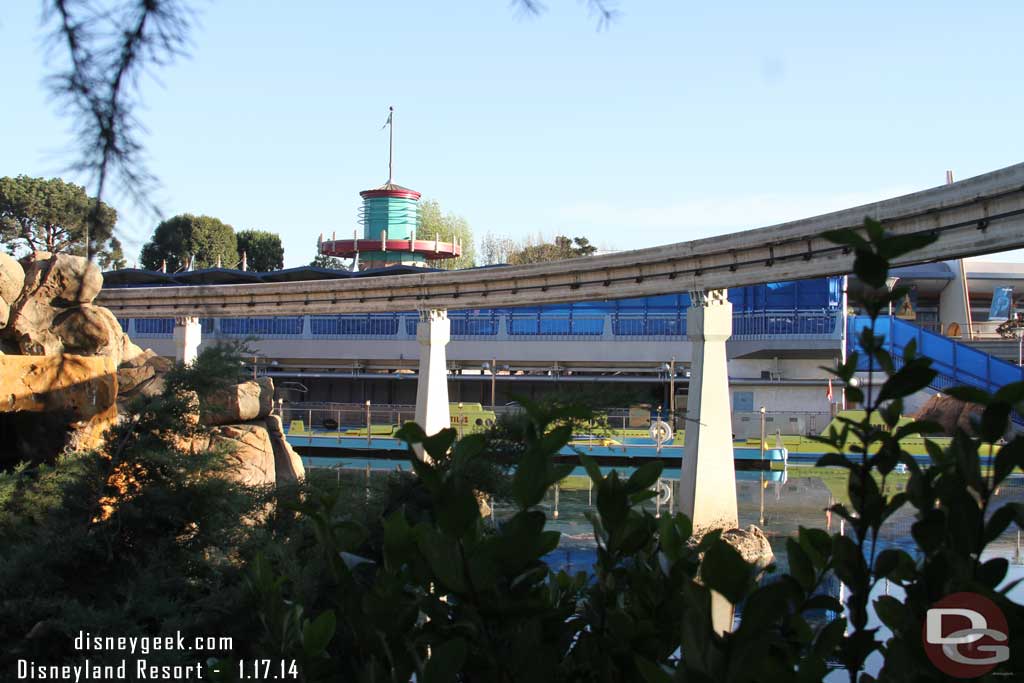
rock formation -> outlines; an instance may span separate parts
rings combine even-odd
[[[49,451],[56,453],[66,447],[76,450],[95,448],[102,444],[103,433],[115,423],[117,416],[116,402],[117,392],[116,370],[112,357],[86,357],[63,354],[54,356],[0,355],[0,423],[4,424],[3,449],[15,459],[35,459]]]
[[[7,327],[11,308],[15,303],[20,295],[23,288],[25,276],[24,271],[20,263],[7,254],[0,253],[0,331]]]
[[[753,565],[761,572],[771,564],[774,559],[774,554],[768,538],[760,528],[752,524],[745,529],[737,528],[726,529],[722,531],[720,538],[738,551],[744,561]],[[695,530],[694,534],[688,541],[688,545],[696,548],[704,534],[713,530],[709,528],[702,530]]]
[[[69,353],[87,356],[111,356],[117,365],[142,353],[142,349],[132,343],[108,309],[91,304],[102,287],[103,277],[98,267],[84,258],[70,255],[36,252],[22,261],[24,285],[10,309],[4,336],[16,345],[22,355],[57,355]],[[0,268],[5,274],[0,280],[17,282],[17,270],[7,262],[0,262]]]
[[[272,379],[264,377],[242,383],[214,393],[204,403],[201,422],[208,426],[212,426],[243,422],[270,415],[273,405],[274,387]]]
[[[912,417],[916,420],[926,420],[934,422],[940,425],[946,435],[952,436],[958,427],[964,429],[969,435],[974,433],[971,421],[972,416],[980,417],[984,407],[971,403],[967,403],[946,395],[938,394],[931,397]]]
[[[174,363],[132,343],[110,310],[92,303],[104,283],[99,267],[82,257],[36,252],[19,262],[0,253],[0,454],[16,460],[48,460],[66,448],[80,450],[101,448],[104,432],[116,422],[119,404],[123,409],[133,398],[159,396],[166,390],[163,377]],[[272,415],[274,384],[269,378],[239,383],[207,398],[201,411],[197,399],[194,420],[212,428],[209,433],[181,444],[184,450],[193,452],[212,447],[224,448],[237,465],[228,476],[251,485],[293,484],[305,478],[301,460],[285,439],[279,417]]]
[[[745,529],[734,528],[724,531],[721,535],[721,539],[737,550],[745,561],[754,565],[760,570],[764,570],[775,558],[768,538],[760,528],[752,524]]]

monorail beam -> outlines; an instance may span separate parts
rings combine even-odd
[[[122,317],[172,317],[178,315],[216,317],[389,312],[429,309],[476,309],[638,297],[697,290],[707,290],[850,273],[854,254],[820,237],[824,231],[861,226],[866,215],[878,219],[894,234],[936,233],[938,240],[928,247],[895,260],[897,266],[983,254],[1024,247],[1024,163],[953,184],[816,217],[733,234],[601,256],[523,266],[336,280],[254,284],[104,289],[96,301]]]

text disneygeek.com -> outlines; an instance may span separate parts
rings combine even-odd
[[[186,637],[179,631],[173,635],[159,636],[119,636],[95,635],[81,630],[73,640],[74,650],[86,655],[82,661],[71,664],[50,664],[40,661],[19,658],[16,663],[16,680],[68,681],[78,683],[83,681],[150,680],[173,680],[178,681],[205,680],[209,665],[199,661],[186,664],[154,664],[144,658],[153,653],[176,652],[193,652],[208,655],[225,655],[233,649],[233,638],[210,636]],[[89,653],[102,654],[102,664],[89,660]],[[126,657],[118,662],[111,660],[110,653],[124,653]],[[207,657],[197,654],[197,659]]]

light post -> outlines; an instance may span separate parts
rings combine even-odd
[[[848,386],[856,388],[860,385],[860,380],[856,377],[851,377],[848,383]],[[847,408],[845,386],[843,391],[842,406],[842,410],[846,410]]]
[[[669,405],[670,425],[674,428],[676,424],[675,415],[675,357],[673,356],[670,361],[669,366]]]
[[[765,488],[764,475],[764,464],[766,431],[766,411],[765,406],[761,405],[759,409],[760,417],[760,455],[761,463],[759,493],[760,500],[759,519],[759,525],[763,526],[765,521],[764,508],[764,492]]]
[[[662,394],[663,402],[669,405],[669,411],[671,415],[671,401],[664,401],[666,388],[665,384],[667,379],[669,379],[670,363],[661,363],[657,368],[659,378],[662,380]]]
[[[759,408],[760,418],[760,458],[763,464],[765,453],[766,427],[766,409],[764,405]]]
[[[893,312],[892,292],[900,279],[898,276],[890,276],[886,278],[886,286],[889,293],[888,310],[888,325],[887,336],[889,343],[890,354],[894,349]]]

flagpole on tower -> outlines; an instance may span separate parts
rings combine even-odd
[[[393,120],[393,115],[394,107],[389,105],[389,115],[386,123],[389,125],[389,172],[388,183],[391,184],[393,180],[393,131],[394,127]]]

